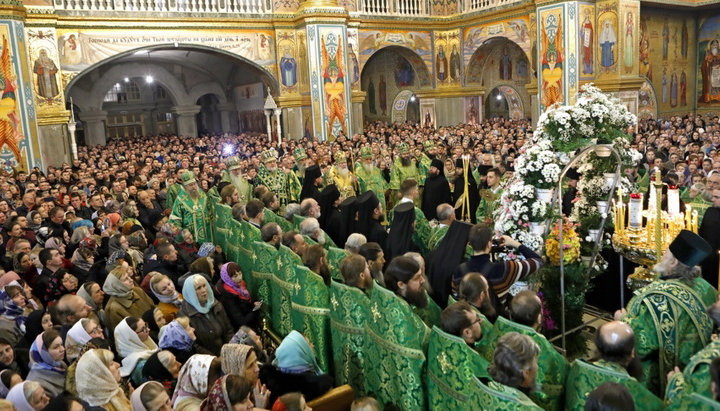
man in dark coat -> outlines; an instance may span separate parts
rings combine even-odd
[[[720,249],[720,230],[717,229],[720,227],[720,189],[716,189],[712,191],[712,206],[706,209],[702,222],[699,228],[698,233],[704,240],[708,242],[714,251],[705,259],[701,265],[703,278],[716,288],[718,287],[718,252]]]
[[[319,187],[322,182],[322,173],[320,167],[316,165],[313,165],[305,169],[305,171],[302,189],[300,195],[300,201],[301,201],[307,198],[312,198],[318,200],[320,193]]]
[[[421,209],[428,220],[437,219],[436,210],[438,205],[451,202],[451,194],[449,184],[444,174],[444,166],[443,162],[437,159],[433,159],[429,168],[422,197],[422,202]]]
[[[374,242],[380,245],[383,250],[385,250],[388,235],[387,232],[381,223],[384,217],[383,211],[379,200],[373,191],[367,191],[357,198],[356,204],[357,208],[358,220],[356,226],[356,232],[360,233],[366,236],[368,242]]]

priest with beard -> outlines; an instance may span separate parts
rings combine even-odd
[[[321,170],[318,165],[313,165],[306,168],[305,171],[302,189],[300,195],[300,201],[301,201],[307,198],[312,198],[316,200],[320,197],[320,187],[323,179]]]
[[[223,172],[222,179],[221,181],[225,181],[230,182],[237,190],[239,203],[246,204],[252,197],[252,186],[245,176],[242,172],[242,169],[239,158],[233,156],[227,159],[226,162],[227,171]]]
[[[451,202],[451,194],[449,184],[444,174],[444,167],[443,162],[437,159],[433,159],[430,163],[430,167],[425,182],[425,187],[422,196],[422,202],[421,209],[428,220],[432,220],[437,219],[437,206],[441,204]]]
[[[393,217],[386,244],[385,253],[389,261],[408,252],[419,252],[420,248],[413,240],[413,234],[415,230],[415,215],[414,204],[410,202],[398,204],[393,210]]]
[[[453,182],[454,191],[453,194],[453,202],[455,205],[457,219],[462,220],[463,218],[462,206],[465,199],[465,188],[466,182],[464,174],[463,162],[462,158],[457,158],[455,165],[455,178]],[[476,212],[480,202],[478,187],[472,173],[468,172],[467,175],[467,183],[469,195],[469,209],[468,213],[465,217],[470,219],[470,220],[474,225],[476,222]]]
[[[382,224],[384,217],[382,206],[378,198],[373,191],[368,191],[357,198],[356,204],[358,217],[356,227],[356,232],[362,234],[366,237],[368,242],[377,243],[384,251],[386,248],[388,234]]]

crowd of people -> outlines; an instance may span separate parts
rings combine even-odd
[[[720,247],[715,229],[720,209],[720,123],[717,117],[689,116],[639,122],[632,144],[645,158],[626,175],[640,185],[655,168],[684,189],[684,200],[708,206],[698,237],[681,233],[656,268],[671,287],[637,297],[597,332],[598,359],[568,362],[542,334],[542,301],[535,291],[514,287],[537,272],[544,262],[535,251],[492,229],[492,214],[517,156],[533,131],[529,122],[494,118],[479,123],[433,129],[411,124],[368,123],[363,133],[326,142],[286,139],[280,145],[263,135],[181,137],[169,136],[111,140],[106,146],[80,147],[78,159],[62,166],[0,174],[0,399],[0,410],[234,410],[241,409],[304,410],[334,387],[349,383],[355,393],[352,410],[406,409],[605,409],[613,404],[648,409],[717,403],[720,384],[720,347],[706,335],[720,322],[720,303],[716,303],[717,265],[704,267]],[[254,275],[264,270],[284,271],[280,265],[295,267],[293,292],[308,291],[305,302],[328,311],[323,321],[332,331],[332,343],[297,326],[288,296],[269,294],[274,288]],[[644,337],[656,331],[643,300],[691,288],[694,300],[674,307],[671,335],[655,333],[655,346]],[[522,260],[493,261],[496,246],[516,249]],[[230,225],[216,210],[226,206],[233,221]],[[360,329],[364,340],[359,344],[350,329]],[[714,287],[702,280],[698,265],[703,264],[702,278],[715,278]],[[255,258],[242,259],[237,244]]]

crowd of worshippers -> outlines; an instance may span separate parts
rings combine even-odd
[[[339,281],[372,301],[384,299],[409,321],[397,331],[420,339],[418,349],[427,354],[427,372],[416,382],[426,390],[420,403],[431,409],[655,409],[717,406],[720,383],[720,344],[709,338],[720,318],[717,290],[701,278],[699,266],[718,248],[687,231],[677,237],[656,267],[663,279],[635,297],[614,321],[597,328],[597,358],[568,362],[542,334],[542,301],[533,290],[511,291],[539,269],[543,260],[536,252],[491,228],[492,211],[515,157],[533,130],[528,122],[491,119],[480,124],[431,129],[410,125],[369,124],[363,134],[328,142],[293,140],[278,145],[264,136],[155,137],[115,140],[102,147],[79,147],[80,158],[71,165],[0,174],[0,221],[2,229],[0,292],[0,387],[0,409],[211,410],[249,409],[302,410],[337,384],[334,377],[318,365],[314,346],[298,331],[290,331],[275,348],[260,337],[264,304],[246,288],[246,273],[214,241],[214,200],[229,205],[236,220],[257,230],[260,241],[292,250],[308,269],[322,277],[326,285]],[[639,123],[634,144],[647,158],[627,174],[639,181],[655,167],[688,188],[693,200],[714,189],[720,199],[719,118],[689,116]],[[399,401],[369,391],[352,403],[353,410],[402,409],[418,394],[406,390],[394,383]],[[492,251],[497,244],[517,250],[523,261],[492,261]],[[447,407],[475,383],[482,401]],[[454,373],[465,378],[460,388],[432,382]],[[329,265],[328,248],[344,248],[346,254],[335,267]],[[458,206],[466,195],[473,205],[468,213]],[[677,297],[664,305],[657,302],[668,294]],[[653,322],[660,305],[664,322]],[[331,270],[339,270],[341,277],[331,279]]]

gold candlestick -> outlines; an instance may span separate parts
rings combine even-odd
[[[663,184],[661,180],[661,174],[659,170],[657,170],[655,176],[655,180],[653,185],[655,189],[655,213],[656,215],[654,228],[655,250],[659,262],[662,253],[662,188]]]

